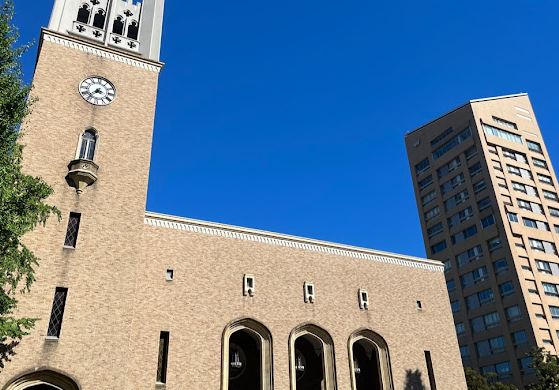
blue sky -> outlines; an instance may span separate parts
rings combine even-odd
[[[253,1],[235,2],[219,0],[191,1],[167,1],[162,58],[166,65],[161,77],[147,208],[152,211],[275,231],[419,256],[425,256],[404,144],[404,133],[470,99],[528,91],[554,163],[559,161],[558,115],[559,53],[557,49],[559,2],[551,0],[529,1],[508,0],[434,1],[349,1],[285,0],[281,2]],[[39,28],[47,25],[53,1],[16,2],[17,20],[24,41],[38,40]],[[27,80],[31,79],[37,46],[23,60]]]

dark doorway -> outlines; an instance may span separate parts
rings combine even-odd
[[[119,16],[114,20],[113,25],[112,32],[115,34],[123,35],[124,29],[124,22],[122,17],[120,16]]]
[[[353,344],[353,351],[354,371],[356,386],[356,390],[381,390],[383,389],[380,369],[378,348],[371,342],[362,339]]]
[[[87,4],[84,4],[78,11],[77,20],[78,22],[86,24],[89,23],[90,13],[90,12],[89,8]]]
[[[296,383],[296,390],[322,390],[325,384],[324,361],[324,354],[322,342],[313,336],[305,335],[295,339],[295,361]]]
[[[98,10],[94,17],[93,26],[100,29],[104,29],[105,25],[105,12],[102,10]]]
[[[261,342],[253,333],[246,330],[240,330],[231,335],[229,341],[229,390],[261,390],[262,376],[262,370],[261,363],[262,359]]]
[[[136,40],[138,39],[138,35],[139,27],[137,22],[136,21],[132,21],[128,28],[127,35],[127,37],[132,39]]]

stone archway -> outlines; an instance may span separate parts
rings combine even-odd
[[[37,371],[20,377],[12,382],[3,389],[5,390],[80,390],[80,389],[76,382],[70,378],[59,373],[49,370],[44,370],[40,371]]]
[[[385,340],[378,334],[368,329],[364,329],[356,332],[349,337],[349,356],[352,386],[352,390],[393,390],[391,367],[388,346]]]

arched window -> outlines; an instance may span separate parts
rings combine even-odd
[[[137,40],[138,38],[138,33],[139,29],[138,22],[136,21],[132,21],[128,28],[127,35],[127,37],[132,39]]]
[[[223,340],[222,385],[222,390],[245,390],[249,389],[272,390],[272,347],[271,334],[265,326],[251,319],[242,319],[231,324],[225,329]]]
[[[90,9],[88,4],[83,4],[79,10],[78,11],[77,20],[78,22],[88,24],[90,19]]]
[[[81,139],[80,145],[79,154],[78,158],[93,161],[95,154],[96,145],[97,141],[97,136],[94,130],[87,130],[82,134]]]
[[[349,349],[352,386],[352,390],[393,390],[390,362],[387,344],[381,336],[369,330],[363,330],[353,334],[349,340]]]
[[[43,389],[43,390],[50,389],[54,390],[58,389],[73,390],[78,390],[79,388],[78,384],[70,378],[57,372],[45,370],[46,371],[37,371],[11,381],[9,385],[4,389],[11,390],[36,389],[38,390]]]
[[[290,340],[291,390],[336,390],[336,380],[334,360],[334,348],[332,339],[326,331],[314,325],[309,324],[298,328],[292,332]]]
[[[100,29],[104,29],[105,25],[105,12],[103,9],[99,9],[95,15],[94,18],[93,22],[93,26]]]
[[[114,20],[113,25],[112,31],[114,34],[123,35],[124,31],[124,20],[122,16],[116,16],[118,17]]]

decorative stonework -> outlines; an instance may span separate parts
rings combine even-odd
[[[380,252],[368,249],[292,236],[208,222],[146,212],[144,223],[147,225],[184,231],[262,243],[342,256],[391,264],[440,272],[445,270],[441,262]]]
[[[141,68],[150,71],[159,73],[162,66],[128,57],[111,51],[106,49],[102,49],[85,43],[61,36],[57,34],[44,30],[43,33],[43,40],[70,48],[79,50],[87,53],[118,62]]]

